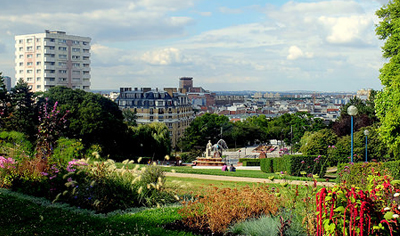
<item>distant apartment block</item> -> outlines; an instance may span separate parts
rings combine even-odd
[[[7,76],[2,76],[4,84],[5,84],[7,91],[10,91],[11,89],[11,77]]]
[[[26,82],[33,92],[40,91],[46,91],[50,88],[56,86],[65,86],[74,89],[81,89],[86,91],[90,91],[91,82],[90,69],[90,46],[91,38],[69,35],[61,31],[51,31],[47,30],[43,33],[23,35],[15,36],[15,58],[16,82],[20,79]]]
[[[183,136],[185,130],[195,118],[193,109],[186,94],[178,93],[176,88],[166,88],[162,90],[147,88],[137,89],[139,88],[120,88],[120,95],[115,101],[121,110],[126,109],[130,109],[136,113],[137,117],[137,124],[148,124],[154,122],[160,122],[165,123],[169,130],[172,145],[174,148],[179,138]]]

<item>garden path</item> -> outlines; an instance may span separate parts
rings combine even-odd
[[[269,179],[259,178],[240,177],[230,176],[206,175],[200,174],[193,174],[179,173],[165,172],[165,175],[168,176],[174,177],[189,178],[204,179],[211,180],[228,181],[245,182],[266,183],[278,183],[288,182],[289,184],[300,185],[311,185],[314,183],[311,181],[289,180],[278,179],[274,179],[273,181]],[[333,182],[317,182],[317,185],[320,186],[331,187],[335,185],[335,183]]]

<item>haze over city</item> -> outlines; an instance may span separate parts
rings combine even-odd
[[[146,0],[130,1],[120,0],[108,1],[104,0],[86,1],[71,0],[67,3],[63,1],[26,0],[16,1],[7,0],[2,3],[2,12],[0,19],[0,71],[13,78],[15,77],[15,40],[14,35],[39,33],[45,30],[60,30],[72,35],[86,36],[92,38],[91,55],[91,90],[112,89],[116,90],[120,87],[178,87],[178,78],[184,76],[193,77],[196,85],[211,90],[233,90],[283,91],[292,90],[341,91],[355,91],[361,88],[380,89],[379,70],[384,62],[381,50],[382,43],[375,34],[375,25],[378,21],[374,12],[389,0],[325,1],[315,1],[311,0],[299,1],[223,0],[219,1],[203,0]]]

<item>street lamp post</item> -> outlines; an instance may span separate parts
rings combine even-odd
[[[366,147],[365,152],[365,161],[366,163],[368,159],[367,158],[367,147],[368,139],[367,138],[369,134],[369,131],[368,130],[364,130],[365,138],[366,138],[365,145],[365,149]]]
[[[353,163],[353,116],[357,115],[358,113],[358,109],[353,105],[352,105],[348,107],[347,112],[351,117],[351,163]]]

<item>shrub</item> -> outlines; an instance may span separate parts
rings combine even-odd
[[[278,209],[278,201],[274,194],[270,193],[267,185],[258,185],[251,187],[247,186],[241,189],[233,188],[222,188],[224,189],[213,188],[204,194],[201,198],[197,197],[197,200],[187,202],[183,202],[183,207],[179,212],[185,225],[192,228],[209,229],[215,233],[222,233],[226,231],[227,227],[231,224],[239,222],[251,217],[257,217],[264,215],[275,214]]]
[[[11,157],[14,159],[22,159],[31,154],[33,150],[33,145],[27,140],[27,136],[24,134],[19,132],[13,131],[8,132],[6,131],[2,131],[4,132],[0,132],[0,155]]]
[[[84,147],[82,143],[75,139],[61,138],[56,141],[57,145],[53,152],[53,155],[48,159],[50,159],[52,163],[56,163],[60,165],[67,165],[69,161],[73,160],[74,159],[80,159],[85,157],[83,155],[84,151]]]
[[[146,166],[140,169],[138,164],[135,168],[128,168],[128,164],[132,163],[132,161],[125,160],[122,167],[118,169],[115,165],[114,161],[110,160],[103,162],[95,162],[91,163],[86,160],[71,160],[66,170],[69,172],[63,177],[65,181],[66,190],[58,194],[55,201],[64,201],[76,206],[83,208],[95,210],[97,212],[109,212],[118,209],[124,209],[141,206],[154,206],[176,201],[172,193],[164,190],[165,177],[159,166],[152,165]]]
[[[323,188],[316,194],[317,218],[317,235],[394,235],[398,235],[400,229],[399,220],[400,210],[399,202],[400,190],[395,188],[391,183],[392,179],[388,176],[382,176],[378,173],[373,175],[368,176],[365,190],[355,187],[349,188],[344,185],[337,185],[331,190]]]
[[[309,155],[286,155],[280,158],[269,158],[261,159],[260,167],[263,172],[271,173],[278,172],[284,172],[290,175],[298,176],[306,174],[318,175],[322,177],[326,174],[326,167],[327,157],[323,156]]]
[[[395,179],[400,179],[399,169],[400,161],[391,161],[389,162],[364,162],[349,164],[351,163],[343,163],[338,165],[337,173],[339,174],[337,181],[340,182],[344,182],[348,186],[356,185],[357,186],[364,189],[367,183],[368,175],[374,174],[375,172],[384,173],[391,175]]]
[[[241,158],[240,157],[239,162],[243,164],[243,166],[260,166],[260,160],[262,159],[246,158]]]
[[[261,171],[265,172],[266,173],[271,173],[275,172],[273,170],[272,161],[273,163],[273,158],[264,158],[260,160],[260,167]]]

